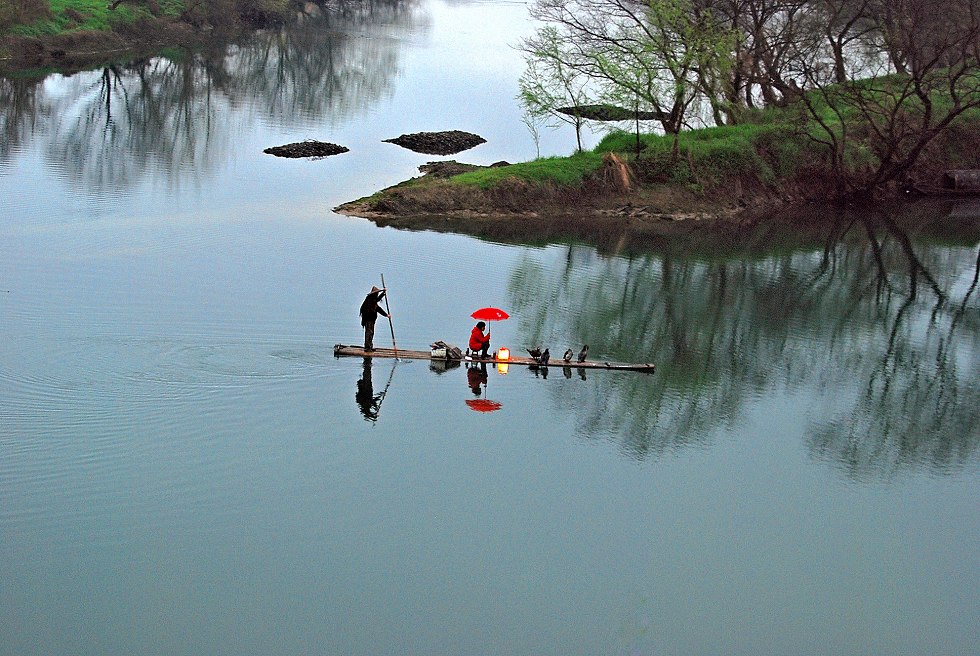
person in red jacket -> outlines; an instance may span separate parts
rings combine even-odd
[[[482,351],[481,356],[487,358],[490,345],[490,333],[483,334],[483,331],[486,326],[485,322],[479,321],[472,330],[469,342],[469,349],[475,356],[478,351]]]

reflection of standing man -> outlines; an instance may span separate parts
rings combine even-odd
[[[363,371],[362,376],[357,382],[357,389],[355,395],[355,399],[360,408],[361,412],[365,419],[372,422],[377,421],[379,415],[380,405],[382,395],[375,395],[373,390],[372,371],[372,358],[364,358]]]
[[[360,307],[361,324],[364,328],[365,332],[364,347],[365,351],[374,351],[373,341],[375,330],[375,324],[378,314],[386,317],[390,316],[380,307],[380,302],[387,291],[373,286],[370,293],[368,293]]]

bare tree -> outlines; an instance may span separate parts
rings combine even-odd
[[[665,132],[675,134],[685,127],[688,111],[701,91],[700,82],[717,74],[713,71],[728,67],[731,46],[719,47],[719,40],[731,39],[730,34],[711,12],[701,11],[694,0],[539,0],[531,10],[532,16],[556,30],[564,64],[602,85],[619,89],[621,95],[637,98],[644,105],[661,116],[661,126]],[[534,38],[522,45],[525,51],[534,51]]]
[[[532,38],[525,41],[523,47],[528,56],[526,69],[519,81],[519,98],[528,116],[539,122],[549,121],[551,128],[559,125],[555,121],[571,124],[576,132],[577,153],[582,151],[581,132],[585,119],[576,109],[588,104],[587,77],[575,66],[568,61],[568,54],[562,49],[562,39],[557,29],[552,26],[545,26]],[[573,109],[571,113],[558,111],[566,107]]]
[[[813,91],[802,98],[810,118],[817,127],[814,137],[829,148],[833,170],[849,191],[866,191],[902,181],[927,146],[963,114],[980,107],[980,0],[894,0],[888,12],[869,11],[861,18],[873,24],[860,28],[877,39],[878,58],[868,58],[863,69],[846,70],[843,83],[839,81],[840,68],[812,61],[805,70],[806,85]],[[863,158],[864,162],[855,165],[854,158]]]
[[[525,111],[522,115],[521,120],[528,130],[534,143],[536,154],[536,159],[541,157],[540,141],[541,139],[541,128],[544,123],[540,115],[533,114],[529,111]]]

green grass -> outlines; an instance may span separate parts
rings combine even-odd
[[[475,185],[484,189],[492,187],[505,178],[517,178],[533,184],[554,184],[562,186],[569,186],[579,184],[585,176],[602,166],[602,157],[599,151],[577,153],[569,157],[549,157],[498,168],[487,168],[458,175],[451,178],[452,183]]]
[[[713,127],[683,132],[677,137],[678,158],[673,157],[674,139],[672,135],[641,135],[642,150],[641,157],[649,162],[654,169],[659,168],[665,181],[692,185],[702,188],[723,184],[735,175],[752,175],[766,184],[774,184],[780,179],[794,175],[804,165],[813,160],[813,145],[790,124],[777,122],[771,123],[747,123],[731,126]],[[596,151],[630,153],[635,151],[635,133],[615,132],[606,136],[596,147]]]
[[[896,111],[896,105],[901,102],[901,113],[917,119],[924,112],[924,102],[912,92],[908,77],[898,74],[893,74],[872,79],[850,82],[846,87],[830,87],[821,91],[811,91],[806,95],[815,113],[829,128],[839,132],[842,120],[852,127],[862,125],[871,114],[880,122]],[[952,102],[945,70],[939,69],[926,82],[932,114],[938,117],[951,110]],[[960,93],[968,96],[971,86],[975,90],[980,74],[975,72],[960,81]],[[862,110],[855,104],[854,95],[847,90],[860,89]],[[815,133],[824,129],[814,125]]]
[[[813,161],[818,145],[801,135],[790,124],[776,123],[750,123],[688,131],[678,135],[679,155],[675,162],[673,157],[674,137],[654,134],[641,135],[642,159],[654,169],[659,167],[664,182],[682,184],[695,191],[701,191],[724,184],[734,176],[753,175],[765,184],[776,185],[780,180],[798,173],[803,166]],[[603,153],[614,152],[629,158],[635,151],[636,133],[616,131],[606,135],[593,150],[564,157],[548,157],[498,168],[487,168],[454,176],[450,180],[451,184],[473,185],[483,189],[490,189],[503,180],[516,178],[535,185],[575,186],[579,184],[590,174],[602,168]]]
[[[132,5],[127,3],[121,4],[114,10],[109,9],[110,0],[49,0],[51,17],[38,20],[28,24],[17,25],[8,30],[12,34],[23,36],[45,36],[77,31],[110,31],[116,26],[148,19],[153,17],[146,5],[142,3]],[[159,15],[173,17],[180,15],[184,8],[184,2],[180,0],[159,0]]]

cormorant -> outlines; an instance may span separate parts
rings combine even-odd
[[[586,343],[578,355],[577,361],[580,363],[585,362],[589,349],[588,345]]]
[[[563,360],[566,362],[570,362],[573,356],[573,352],[571,349],[567,349],[563,356]]]

